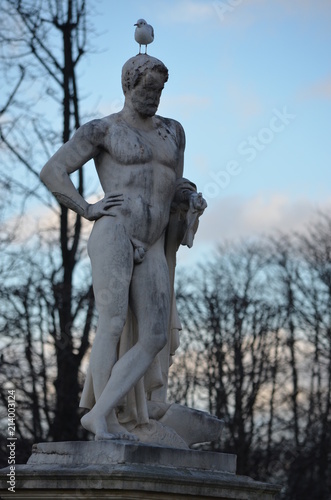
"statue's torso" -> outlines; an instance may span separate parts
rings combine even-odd
[[[176,169],[180,155],[175,123],[155,116],[156,129],[147,132],[138,130],[130,126],[116,115],[110,117],[103,120],[108,120],[101,151],[95,159],[95,163],[102,187],[105,193],[118,193],[123,195],[124,200],[121,206],[111,208],[111,212],[116,213],[116,218],[110,216],[107,223],[111,226],[115,221],[123,223],[130,237],[138,240],[147,246],[149,246],[159,239],[167,225],[169,218],[170,207],[174,194],[177,175]]]

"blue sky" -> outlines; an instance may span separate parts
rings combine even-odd
[[[159,114],[177,119],[184,125],[187,141],[184,175],[197,183],[198,189],[205,193],[209,205],[202,219],[196,243],[201,250],[218,241],[276,229],[289,230],[300,229],[318,209],[331,209],[331,64],[331,2],[322,0],[241,0],[201,1],[197,0],[120,2],[97,0],[93,17],[94,26],[99,36],[93,43],[101,52],[89,56],[90,70],[86,70],[83,86],[90,87],[88,71],[99,76],[90,95],[101,115],[116,111],[121,101],[120,73],[123,63],[137,52],[138,47],[133,38],[135,21],[142,16],[155,27],[155,41],[147,48],[150,54],[161,59],[169,67],[170,77],[163,93]]]
[[[185,176],[196,183],[207,199],[208,207],[201,220],[194,251],[183,253],[185,259],[201,255],[217,242],[271,231],[275,228],[287,231],[300,230],[318,209],[331,210],[331,121],[331,70],[330,66],[331,28],[331,2],[327,0],[225,0],[212,1],[192,0],[142,0],[138,1],[88,0],[95,36],[90,37],[93,50],[79,69],[83,110],[89,118],[106,115],[119,110],[123,103],[120,76],[123,63],[138,52],[138,46],[134,40],[134,24],[138,18],[144,18],[155,27],[155,40],[148,48],[148,53],[162,60],[169,69],[170,77],[162,96],[159,114],[176,119],[184,126],[187,142],[185,161]]]

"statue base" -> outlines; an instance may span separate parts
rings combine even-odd
[[[90,441],[81,442],[40,443],[33,446],[33,452],[26,465],[17,465],[15,469],[15,498],[29,499],[33,498],[66,498],[85,499],[89,498],[146,499],[200,500],[213,499],[272,500],[280,490],[278,486],[255,481],[250,478],[236,475],[236,456],[231,454],[185,450],[133,443],[125,441]],[[0,471],[0,494],[2,499],[12,498],[12,491],[8,491],[9,483],[9,467]]]

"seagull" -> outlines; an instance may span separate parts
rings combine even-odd
[[[135,33],[135,41],[140,44],[139,45],[139,54],[141,54],[141,45],[145,45],[145,54],[147,54],[147,45],[153,42],[154,38],[154,30],[152,26],[148,24],[147,23],[144,19],[139,19],[136,24],[133,25],[136,26]]]

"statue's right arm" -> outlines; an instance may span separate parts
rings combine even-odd
[[[100,151],[104,132],[101,120],[95,120],[84,125],[77,130],[73,137],[58,150],[45,165],[40,174],[41,180],[61,204],[75,211],[75,212],[89,220],[95,220],[104,215],[113,215],[107,210],[113,206],[121,203],[120,195],[107,196],[95,204],[89,204],[79,193],[70,179],[69,175],[78,170],[88,161],[96,156]]]

